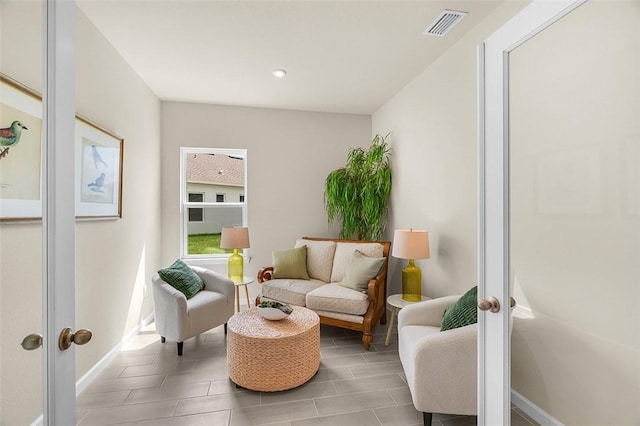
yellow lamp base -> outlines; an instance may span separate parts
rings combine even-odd
[[[238,249],[233,249],[233,254],[229,257],[228,264],[228,278],[235,283],[239,283],[243,282],[243,267],[244,261],[242,255],[239,254]]]
[[[414,259],[410,259],[408,264],[402,271],[402,299],[406,301],[415,302],[421,301],[421,271],[416,265],[415,267]]]

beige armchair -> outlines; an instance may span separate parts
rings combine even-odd
[[[226,333],[226,324],[228,320],[234,313],[234,300],[235,288],[232,281],[218,273],[199,267],[192,266],[191,268],[204,282],[204,289],[200,291],[191,298],[186,300],[185,295],[161,279],[157,272],[152,278],[153,294],[156,329],[163,343],[168,339],[177,342],[178,355],[182,357],[184,341],[217,326],[224,324]]]
[[[477,324],[440,332],[441,323],[445,308],[457,301],[461,296],[448,296],[406,306],[399,312],[398,321],[399,355],[407,380],[414,406],[419,411],[423,411],[424,425],[430,425],[432,413],[439,413],[469,415],[477,415]]]

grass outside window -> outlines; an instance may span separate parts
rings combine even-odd
[[[220,248],[221,233],[216,233],[212,234],[198,234],[188,235],[188,254],[192,255],[199,254],[221,254],[232,253],[233,249],[224,249]]]

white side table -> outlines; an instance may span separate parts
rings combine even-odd
[[[394,323],[395,318],[399,310],[406,306],[417,302],[406,301],[402,298],[402,294],[394,294],[387,297],[387,302],[391,307],[391,318],[389,323],[386,337],[385,342],[385,346],[388,346],[390,336]],[[431,298],[425,296],[421,296],[421,301],[431,300]]]
[[[237,312],[240,312],[240,294],[239,290],[240,286],[244,286],[248,308],[251,308],[251,305],[249,297],[248,289],[247,285],[253,282],[254,278],[247,276],[243,276],[242,282],[234,282],[235,288],[235,292],[236,304]]]

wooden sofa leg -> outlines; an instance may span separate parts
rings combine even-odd
[[[369,350],[373,339],[372,340],[372,336],[369,334],[363,333],[362,341],[366,350]]]
[[[165,343],[166,342],[166,338],[163,336],[161,336],[161,343]]]
[[[177,342],[177,346],[178,356],[182,356],[183,354],[183,342]]]
[[[423,412],[423,422],[424,426],[431,426],[432,424],[432,413]]]
[[[227,335],[227,323],[225,323],[224,326],[224,334]]]

